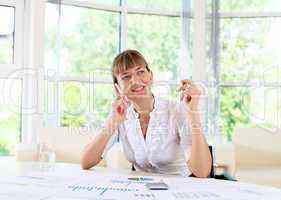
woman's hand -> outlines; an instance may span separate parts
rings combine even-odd
[[[188,112],[193,112],[198,110],[198,106],[200,98],[201,92],[201,91],[197,85],[195,84],[190,80],[184,79],[186,80],[181,80],[181,83],[179,88],[178,91],[180,91],[180,100],[185,102],[187,106],[188,110]]]
[[[112,103],[112,110],[113,110],[111,114],[110,118],[114,124],[118,125],[123,122],[126,118],[126,115],[129,102],[127,98],[121,91],[117,84],[115,84],[115,89],[117,97],[116,98]]]

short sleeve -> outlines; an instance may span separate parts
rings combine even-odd
[[[106,159],[107,153],[116,142],[118,142],[119,138],[119,132],[120,134],[119,128],[117,128],[107,143],[105,148],[103,152],[101,157],[103,158],[101,159]]]
[[[178,135],[180,139],[180,145],[184,152],[186,159],[189,160],[191,153],[192,138],[191,136],[190,125],[187,113],[186,106],[181,103],[177,103],[176,108],[175,116],[176,128]]]

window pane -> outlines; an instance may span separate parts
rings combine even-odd
[[[230,81],[235,81],[258,80],[263,81],[266,74],[273,68],[279,67],[281,64],[281,48],[278,42],[279,38],[278,34],[281,30],[281,18],[261,18],[257,19],[225,19],[221,20],[221,39],[220,37],[221,54],[220,79]],[[270,80],[274,82],[278,81],[276,76],[275,80]]]
[[[179,11],[181,10],[181,6],[182,0],[140,0],[127,0],[127,3],[129,7],[143,8],[150,9],[160,9],[164,10]]]
[[[60,89],[61,97],[60,95],[61,105],[60,103],[61,109],[61,124],[62,126],[66,126],[79,127],[87,125],[87,115],[90,111],[90,97],[91,89],[88,84],[78,82],[68,81],[69,82],[64,82],[60,84]]]
[[[20,142],[21,124],[21,81],[17,80],[12,80],[0,79],[0,90],[1,94],[0,101],[0,155],[10,155],[15,153],[15,149],[16,145]]]
[[[62,112],[61,125],[64,126],[78,127],[85,126],[89,126],[95,128],[97,128],[101,126],[111,109],[111,103],[114,97],[113,85],[111,83],[107,84],[103,84],[99,83],[92,84],[75,82],[63,82],[61,85],[61,94],[62,92],[61,101],[61,106]]]
[[[94,84],[93,103],[94,103],[93,116],[91,120],[91,124],[96,128],[100,127],[104,122],[107,116],[111,110],[111,104],[115,97],[115,93],[114,88],[112,83],[107,84],[103,84],[97,83],[95,84]]]
[[[128,15],[128,48],[137,49],[141,51],[144,55],[150,65],[151,68],[154,73],[154,79],[172,80],[176,80],[178,76],[179,64],[180,35],[180,18],[164,17],[155,16],[135,15]]]
[[[220,131],[224,141],[231,141],[233,132],[234,129],[238,127],[249,127],[251,124],[249,115],[246,115],[247,110],[247,106],[249,103],[249,97],[245,88],[223,88],[221,89],[220,98],[220,119],[219,121]]]
[[[110,68],[112,61],[118,50],[118,26],[119,14],[115,13],[85,8],[63,5],[62,10],[60,30],[61,36],[59,38],[60,44],[57,40],[58,29],[57,24],[52,23],[53,19],[57,12],[56,5],[51,5],[47,7],[46,13],[47,21],[51,21],[46,23],[49,27],[47,30],[47,38],[46,45],[49,52],[46,56],[46,65],[50,69],[52,65],[56,65],[57,63],[52,64],[53,60],[58,60],[57,57],[60,57],[60,73],[64,75],[87,75],[97,69],[106,68]]]
[[[221,132],[224,140],[230,141],[232,137],[233,132],[235,128],[248,127],[257,127],[269,129],[276,128],[280,126],[279,119],[281,111],[281,106],[279,102],[281,102],[280,88],[268,87],[258,87],[254,88],[221,88],[220,111],[220,120]]]
[[[241,1],[233,0],[222,0],[221,2],[220,0],[221,7],[220,5],[221,9],[219,9],[223,12],[230,12],[235,11],[239,12],[240,11],[244,12],[246,11],[250,12],[273,11],[280,11],[281,6],[281,2],[278,0],[245,0]]]
[[[14,39],[14,33],[15,29],[14,24],[14,8],[12,7],[0,6],[0,64],[12,64],[13,62],[13,57]]]

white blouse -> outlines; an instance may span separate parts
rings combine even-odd
[[[189,176],[191,173],[187,166],[187,162],[190,158],[191,152],[191,135],[186,110],[185,106],[181,103],[162,99],[155,97],[154,109],[150,114],[150,118],[145,139],[143,135],[137,114],[134,110],[132,105],[129,106],[126,115],[127,119],[122,123],[111,137],[107,144],[103,153],[102,157],[105,158],[108,151],[116,141],[121,141],[126,159],[134,165],[137,170],[155,173],[172,174],[181,175],[185,177]]]

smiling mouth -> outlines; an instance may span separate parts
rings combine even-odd
[[[133,92],[136,93],[140,93],[144,91],[144,86],[140,86],[138,87],[130,90]]]

